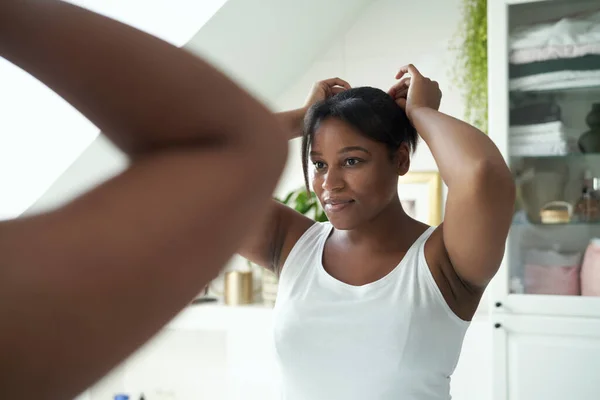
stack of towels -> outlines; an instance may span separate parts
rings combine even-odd
[[[509,41],[510,51],[509,86],[511,91],[527,91],[561,89],[600,85],[600,11],[596,11],[547,23],[539,24],[515,30],[510,36]]]
[[[559,106],[552,102],[540,102],[513,107],[510,111],[510,119],[509,138],[510,154],[513,156],[554,156],[567,154],[576,150],[576,143],[568,138],[567,130],[561,120],[561,111]]]

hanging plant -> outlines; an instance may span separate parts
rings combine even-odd
[[[456,54],[455,64],[452,71],[452,77],[455,85],[461,92],[465,105],[465,120],[487,133],[488,122],[487,83],[487,0],[462,0],[462,18],[456,34],[453,49]]]

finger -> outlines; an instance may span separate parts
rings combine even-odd
[[[422,76],[421,74],[416,67],[412,64],[408,64],[400,68],[395,78],[398,79],[404,75],[408,73],[412,76]]]
[[[410,86],[411,80],[412,78],[409,76],[401,79],[397,84],[398,87],[403,88],[407,88]]]
[[[337,87],[332,87],[331,90],[332,95],[335,95],[342,92],[346,91],[347,89],[342,87],[336,86]]]
[[[404,110],[406,109],[406,101],[408,101],[404,98],[400,98],[396,100],[397,104]]]
[[[396,99],[401,92],[407,93],[410,85],[411,79],[411,77],[404,77],[389,90],[388,94]]]
[[[408,92],[408,88],[404,87],[396,87],[391,89],[388,93],[393,99],[397,99],[401,97],[407,97]]]
[[[351,87],[349,83],[342,79],[335,77],[337,78],[332,78],[322,81],[324,83],[331,87],[332,86],[340,86],[346,89],[350,89]]]
[[[407,98],[408,96],[408,89],[400,89],[402,90],[398,90],[395,94],[395,99],[403,98]]]

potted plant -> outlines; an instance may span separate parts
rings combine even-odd
[[[298,212],[318,222],[324,222],[328,220],[326,215],[319,202],[314,192],[307,192],[306,188],[302,187],[291,191],[286,196],[281,199],[275,199],[292,208]],[[263,269],[262,274],[262,293],[263,301],[267,304],[274,305],[277,293],[278,281],[277,275],[267,269]]]
[[[303,187],[298,189],[294,190],[287,194],[285,198],[277,200],[284,204],[289,206],[304,215],[318,222],[323,222],[328,221],[327,217],[318,200],[314,192],[309,192]]]

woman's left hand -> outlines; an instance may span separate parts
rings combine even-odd
[[[423,107],[438,110],[441,101],[442,93],[437,82],[426,77],[421,74],[414,65],[408,64],[400,69],[396,76],[396,79],[403,78],[388,90],[388,94],[396,101],[398,105],[404,109],[409,119],[413,110]]]

